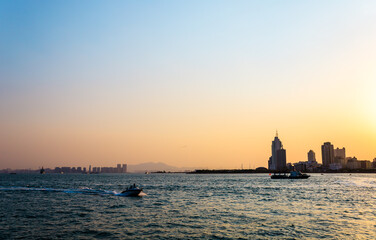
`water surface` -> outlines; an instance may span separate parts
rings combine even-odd
[[[63,175],[55,174],[20,174],[14,175],[0,174],[0,238],[9,239],[25,238],[30,239],[90,239],[94,238],[113,239],[170,239],[316,239],[322,238],[335,239],[376,239],[376,175],[368,174],[312,174],[311,178],[303,180],[283,179],[271,180],[268,174],[229,174],[197,175],[175,174],[107,174],[91,175],[67,174]],[[118,195],[126,186],[134,183],[139,184],[147,195],[141,198],[122,197]]]

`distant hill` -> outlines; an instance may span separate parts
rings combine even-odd
[[[142,173],[147,171],[149,172],[162,171],[181,172],[187,170],[194,170],[191,168],[180,168],[168,165],[164,163],[160,162],[154,163],[156,162],[146,162],[148,163],[144,163],[135,165],[128,165],[127,167],[127,171],[136,173],[138,172],[142,172]]]

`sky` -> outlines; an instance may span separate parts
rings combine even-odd
[[[65,166],[114,166],[118,163],[137,164],[147,162],[160,162],[179,167],[220,169],[225,168],[245,168],[266,167],[271,153],[271,143],[277,131],[287,154],[287,162],[306,161],[309,149],[315,151],[317,160],[321,163],[321,145],[329,140],[335,147],[346,147],[346,156],[354,156],[361,160],[372,160],[376,155],[376,1],[239,1],[203,0],[163,1],[44,1],[0,0],[0,168],[29,168]]]

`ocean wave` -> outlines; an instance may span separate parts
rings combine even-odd
[[[18,186],[12,187],[6,187],[0,186],[0,191],[30,191],[51,192],[59,192],[73,194],[77,194],[98,195],[102,195],[123,196],[121,197],[126,196],[120,192],[109,190],[102,190],[92,189],[87,187],[83,187],[78,189],[57,189],[53,188],[33,187],[20,187],[22,186],[16,187]],[[143,192],[142,192],[138,195],[140,196],[144,196],[148,195]]]
[[[356,177],[352,178],[342,179],[335,182],[336,183],[342,185],[354,187],[361,187],[376,188],[376,180],[372,178],[373,179],[359,177]]]

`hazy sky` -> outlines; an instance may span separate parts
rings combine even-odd
[[[276,129],[287,152],[287,163],[306,160],[309,149],[315,150],[317,160],[321,163],[321,143],[331,141],[335,147],[345,147],[347,155],[371,161],[376,155],[376,1],[173,1],[11,1],[1,0],[0,5],[0,168],[28,168],[64,166],[113,166],[118,163],[164,162],[178,167],[231,168],[267,166]]]

